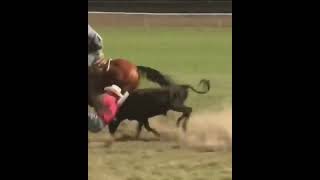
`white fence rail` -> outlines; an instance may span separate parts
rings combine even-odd
[[[93,11],[89,11],[88,14],[112,14],[117,15],[115,14],[124,15],[147,15],[164,16],[232,16],[232,13],[151,13],[143,12],[139,13],[135,12],[105,12]]]

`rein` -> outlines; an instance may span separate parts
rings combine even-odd
[[[96,65],[97,63],[98,67],[101,67],[107,64],[106,72],[107,71],[109,71],[111,63],[111,61],[114,59],[110,58],[108,60],[104,59],[99,60],[95,63]]]
[[[110,67],[110,64],[112,60],[112,58],[109,58],[108,61],[107,71],[109,71]]]

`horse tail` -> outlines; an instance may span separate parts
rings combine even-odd
[[[205,79],[201,79],[203,80],[200,80],[199,85],[203,84],[204,88],[205,87],[203,91],[200,91],[196,89],[190,85],[184,85],[185,87],[190,89],[195,92],[199,94],[206,94],[210,89],[211,88],[210,81]]]
[[[143,66],[137,66],[137,67],[139,74],[140,75],[145,77],[150,81],[154,82],[160,85],[161,86],[169,86],[175,83],[168,77],[169,76],[164,75],[160,72],[159,71],[149,67]]]

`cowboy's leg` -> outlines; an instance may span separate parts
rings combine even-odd
[[[95,112],[92,112],[88,111],[88,130],[91,132],[95,133],[99,132],[103,129],[105,125],[102,119],[101,120]]]

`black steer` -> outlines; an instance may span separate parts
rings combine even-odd
[[[202,94],[207,93],[210,89],[210,82],[207,80],[202,80],[199,82],[207,88],[203,91],[199,91],[189,85],[173,85],[166,87],[162,88],[138,89],[131,93],[127,100],[124,103],[119,110],[116,117],[116,121],[115,121],[109,125],[109,131],[113,136],[121,121],[128,119],[129,120],[137,120],[139,124],[138,123],[137,130],[137,138],[139,137],[143,124],[145,128],[153,133],[157,136],[161,135],[154,129],[150,127],[148,120],[150,118],[159,115],[166,115],[169,110],[177,111],[183,114],[178,118],[176,123],[177,127],[179,127],[181,120],[185,119],[183,126],[183,130],[186,131],[187,121],[192,113],[192,108],[184,105],[184,103],[188,96],[188,89],[190,89],[197,93]]]

